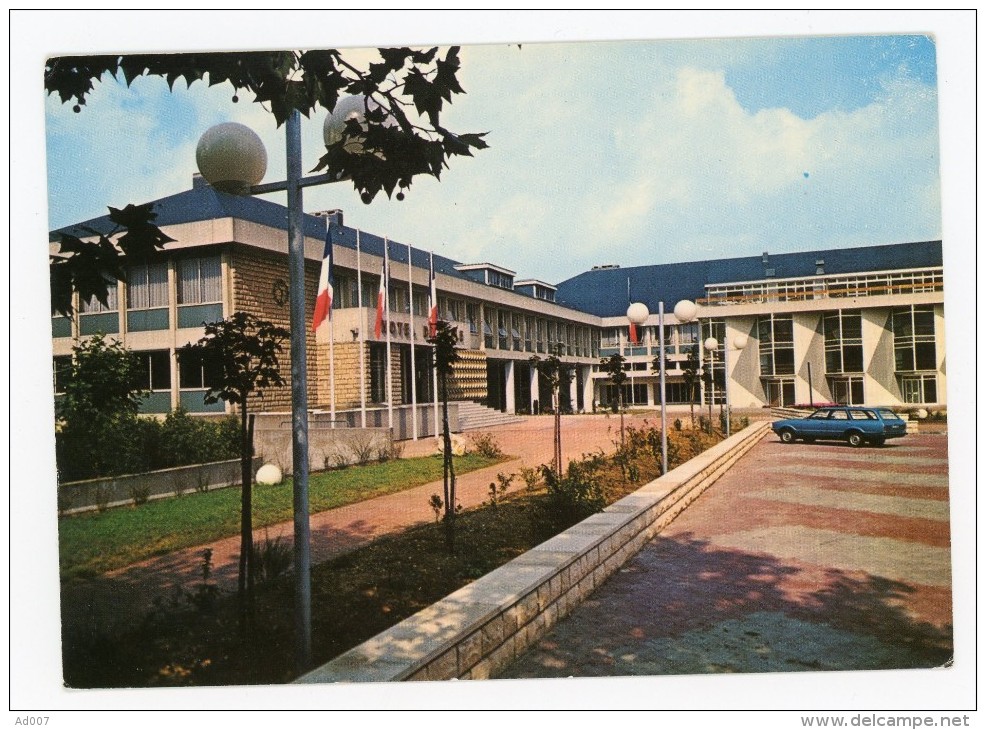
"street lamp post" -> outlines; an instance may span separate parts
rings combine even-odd
[[[709,381],[711,390],[708,404],[709,412],[709,428],[711,434],[712,426],[712,409],[715,396],[714,369],[714,356],[719,344],[717,339],[713,337],[709,337],[704,342],[704,347],[709,356]]]
[[[311,662],[311,570],[308,480],[309,474],[306,345],[304,227],[303,188],[336,182],[341,179],[333,173],[302,177],[300,112],[293,110],[285,121],[286,157],[286,181],[259,184],[266,172],[267,154],[259,137],[249,128],[237,123],[220,124],[207,130],[200,139],[196,151],[196,159],[202,176],[216,189],[238,195],[256,195],[283,191],[287,193],[288,223],[288,247],[291,377],[295,600],[296,660],[300,669],[307,669]],[[352,118],[361,118],[365,106],[360,97],[349,97],[340,100],[325,122],[322,132],[327,144],[345,133],[346,122]]]
[[[729,360],[730,344],[738,352],[743,350],[747,346],[748,338],[744,335],[740,334],[733,337],[731,343],[727,336],[724,348],[724,389],[725,411],[725,434],[727,438],[731,433],[731,407],[729,385],[730,380],[729,365]]]
[[[642,330],[640,329],[650,314],[646,305],[642,303],[639,302],[630,304],[627,311],[627,317],[630,323],[630,331],[632,335],[629,339],[630,370],[631,380],[631,403],[635,403],[634,386],[634,369],[632,358],[634,355],[634,347],[641,339]]]

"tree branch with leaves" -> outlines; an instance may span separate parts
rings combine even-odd
[[[318,107],[332,113],[341,95],[355,95],[365,97],[364,120],[349,120],[349,134],[329,146],[316,168],[350,180],[366,204],[382,191],[401,200],[416,175],[425,174],[439,179],[449,160],[488,147],[484,133],[456,133],[443,126],[441,115],[454,96],[466,93],[457,78],[460,65],[458,45],[439,53],[437,46],[426,50],[403,47],[378,49],[381,60],[362,70],[349,63],[338,49],[243,52],[69,56],[50,58],[45,67],[45,90],[72,105],[77,114],[87,104],[97,82],[117,78],[129,86],[143,76],[163,77],[172,89],[179,80],[190,86],[200,81],[211,86],[227,83],[233,88],[232,102],[238,102],[240,93],[253,94],[253,100],[272,112],[279,127],[294,110],[308,118]]]

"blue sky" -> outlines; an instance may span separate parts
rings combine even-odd
[[[403,203],[380,196],[367,207],[345,183],[305,191],[306,210],[343,207],[348,224],[469,262],[490,261],[553,283],[605,262],[632,265],[941,238],[936,45],[921,33],[857,36],[464,45],[460,79],[468,94],[455,98],[444,123],[458,131],[488,131],[489,149],[452,163],[440,182],[418,177]],[[200,134],[218,121],[243,121],[263,136],[270,159],[267,181],[283,178],[283,139],[266,110],[244,98],[232,104],[230,87],[199,84],[169,92],[163,81],[141,78],[129,88],[111,79],[99,84],[80,115],[51,96],[45,103],[50,228],[101,215],[107,206],[146,201],[186,189],[195,171],[194,148]],[[304,124],[304,162],[309,170],[321,155],[321,118]],[[350,57],[363,63],[373,52],[355,50]]]

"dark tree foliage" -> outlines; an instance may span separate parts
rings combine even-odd
[[[210,385],[205,397],[206,403],[215,403],[220,400],[240,406],[241,424],[241,467],[242,489],[241,512],[241,546],[238,589],[241,600],[243,627],[248,604],[252,603],[254,580],[252,525],[252,460],[253,454],[252,419],[248,419],[248,399],[252,396],[260,396],[266,388],[283,385],[278,359],[283,343],[291,334],[286,330],[245,312],[237,312],[224,320],[205,324],[205,334],[198,342],[179,349],[179,357],[197,357],[217,364],[220,375],[218,383]]]
[[[125,264],[140,262],[173,240],[162,232],[153,222],[157,216],[152,210],[152,204],[131,205],[120,210],[109,206],[109,217],[114,227],[108,233],[87,229],[97,240],[87,243],[74,235],[60,234],[59,252],[50,256],[51,312],[69,316],[73,313],[73,292],[78,292],[83,302],[94,298],[107,305],[108,287],[118,280],[126,281]]]
[[[58,420],[56,439],[56,460],[61,481],[122,473],[135,463],[134,453],[142,447],[137,416],[144,391],[144,379],[138,358],[117,341],[108,341],[99,335],[78,343],[73,349],[72,361],[60,374],[62,393],[56,400],[56,416]]]
[[[433,346],[434,363],[438,376],[443,413],[443,474],[446,539],[449,552],[454,554],[454,522],[456,510],[455,477],[452,455],[452,448],[448,417],[448,380],[452,376],[455,364],[460,358],[456,346],[458,342],[456,329],[445,320],[438,320],[434,337],[428,339]]]
[[[172,89],[179,80],[190,86],[199,80],[212,85],[227,83],[234,88],[233,102],[238,101],[239,93],[248,93],[273,114],[279,127],[295,109],[307,117],[319,107],[331,112],[342,95],[361,95],[367,97],[365,125],[350,121],[350,134],[330,146],[316,168],[349,179],[367,204],[381,191],[402,199],[414,176],[424,174],[439,178],[450,157],[472,155],[472,151],[486,148],[485,133],[455,133],[442,126],[441,113],[455,95],[466,93],[457,80],[459,47],[450,47],[442,56],[437,49],[379,48],[381,60],[362,71],[349,64],[338,50],[68,56],[49,59],[45,68],[45,89],[78,112],[86,105],[96,82],[114,77],[129,85],[142,76],[163,77]]]

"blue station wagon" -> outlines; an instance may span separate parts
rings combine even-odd
[[[834,406],[819,409],[805,418],[784,419],[773,422],[771,427],[783,443],[790,443],[799,438],[808,444],[816,440],[842,440],[855,447],[859,447],[865,444],[882,445],[886,439],[903,437],[906,432],[906,423],[888,407]]]

